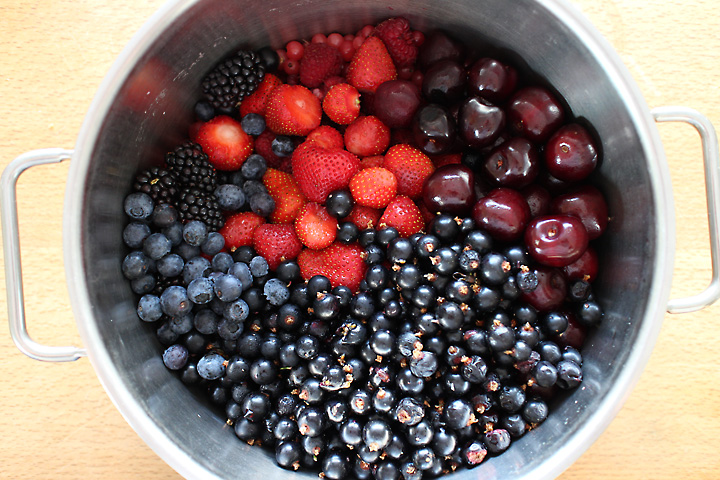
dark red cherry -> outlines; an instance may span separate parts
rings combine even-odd
[[[608,210],[607,203],[602,193],[595,187],[591,185],[583,185],[553,199],[550,210],[554,213],[576,216],[581,220],[591,240],[599,237],[606,229],[608,222]]]
[[[504,64],[492,58],[481,58],[474,62],[468,70],[468,89],[470,94],[478,95],[494,103],[500,103],[508,98],[510,94],[514,91],[517,85],[517,72],[514,68]]]
[[[522,291],[521,299],[539,311],[544,312],[554,310],[560,307],[563,303],[567,293],[567,281],[563,273],[559,269],[547,267],[539,267],[531,272],[535,274],[538,281],[537,285],[532,291]]]
[[[373,99],[374,107],[374,115],[390,128],[401,128],[410,126],[413,118],[417,111],[421,102],[421,96],[420,91],[416,85],[410,81],[406,80],[390,80],[379,85],[376,91]]]
[[[563,126],[550,137],[545,148],[545,163],[549,172],[558,179],[570,182],[583,180],[594,170],[598,160],[598,152],[593,138],[587,129],[576,123],[571,123]]]
[[[511,97],[507,109],[508,122],[510,126],[518,134],[538,143],[546,141],[562,124],[564,117],[564,112],[560,103],[550,91],[542,87],[526,87],[519,90]]]
[[[448,105],[458,101],[465,96],[466,74],[465,70],[461,64],[452,59],[444,59],[436,62],[431,65],[424,74],[422,86],[422,92],[426,99],[432,102]]]
[[[597,252],[592,246],[588,246],[584,253],[575,261],[568,265],[561,268],[569,280],[583,280],[587,282],[592,283],[597,276],[599,268],[599,262]]]
[[[568,318],[568,326],[564,332],[557,336],[557,344],[562,347],[572,347],[576,349],[580,349],[584,342],[586,335],[586,329],[577,319],[574,313],[570,312],[562,312]]]
[[[512,241],[521,237],[530,218],[530,212],[529,207],[522,194],[513,189],[501,187],[492,190],[476,202],[472,211],[472,217],[478,227],[486,231],[500,241]]]
[[[543,187],[536,183],[533,183],[522,189],[521,192],[525,197],[530,209],[531,217],[535,217],[548,214],[550,212],[550,208],[552,197],[550,193]]]
[[[466,215],[476,202],[474,172],[465,165],[457,164],[449,164],[438,168],[426,181],[423,188],[423,201],[430,211],[461,215]]]
[[[525,243],[531,256],[541,264],[553,267],[562,267],[568,265],[578,259],[585,251],[588,245],[588,235],[581,221],[576,217],[565,215],[548,215],[534,218],[528,225],[525,231]]]
[[[480,97],[470,97],[461,104],[458,116],[458,129],[461,136],[469,146],[479,148],[487,146],[493,143],[499,136],[505,125],[505,114],[503,110],[497,106],[489,103]]]
[[[413,137],[419,148],[429,155],[434,155],[446,153],[454,144],[456,137],[456,128],[455,123],[449,111],[440,105],[436,104],[429,104],[420,108],[414,117],[412,125]]]
[[[427,35],[419,50],[417,59],[419,67],[423,70],[439,60],[450,59],[460,61],[463,56],[463,45],[451,38],[443,32],[439,30],[435,30]]]
[[[522,188],[532,183],[538,175],[539,169],[539,163],[537,150],[528,140],[521,137],[514,137],[492,150],[483,163],[482,170],[486,178],[492,183],[501,186],[516,188]]]

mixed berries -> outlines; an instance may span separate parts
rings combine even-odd
[[[511,64],[470,49],[442,31],[416,32],[403,17],[363,27],[356,35],[317,34],[308,41],[291,41],[281,49],[240,50],[218,64],[199,85],[195,116],[186,141],[167,153],[162,164],[139,172],[123,205],[128,221],[121,238],[129,250],[120,268],[138,297],[137,316],[156,332],[163,364],[217,405],[240,440],[270,449],[282,469],[313,469],[325,478],[421,479],[479,465],[489,456],[498,455],[549,416],[556,397],[583,382],[582,349],[587,330],[601,323],[603,312],[592,289],[600,267],[594,243],[608,227],[608,207],[602,192],[590,182],[601,157],[591,126],[575,119],[552,89],[532,82]]]

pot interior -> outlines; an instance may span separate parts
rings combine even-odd
[[[547,421],[521,438],[507,452],[470,471],[459,471],[446,478],[548,478],[559,474],[593,442],[619,408],[651,349],[666,304],[669,279],[665,278],[672,262],[665,236],[672,231],[662,190],[663,158],[648,113],[627,74],[584,20],[562,2],[522,0],[434,1],[378,0],[218,1],[183,1],[166,8],[134,39],[99,92],[78,143],[69,187],[80,201],[69,214],[75,227],[66,238],[79,258],[72,259],[80,270],[71,279],[78,321],[98,375],[129,422],[164,459],[185,476],[284,479],[316,476],[280,470],[266,451],[240,442],[222,416],[222,411],[209,405],[164,367],[154,332],[136,318],[136,301],[119,267],[126,252],[121,236],[125,221],[121,203],[138,169],[163,163],[164,153],[183,140],[193,117],[193,106],[202,77],[220,59],[239,47],[282,46],[291,39],[306,38],[317,32],[353,33],[365,25],[393,16],[404,15],[416,29],[442,28],[457,38],[540,74],[564,99],[573,115],[592,123],[600,139],[604,157],[595,181],[606,193],[612,219],[600,249],[603,271],[594,288],[607,314],[603,324],[587,338],[584,353],[584,384],[556,405]]]

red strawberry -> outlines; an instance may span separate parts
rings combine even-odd
[[[418,52],[408,20],[402,17],[396,17],[387,20],[379,24],[375,29],[373,34],[379,37],[386,46],[389,53],[395,64],[399,67],[404,67],[414,65]]]
[[[266,73],[262,81],[254,92],[250,95],[244,98],[241,103],[239,109],[241,117],[243,117],[249,113],[256,113],[264,116],[265,114],[267,102],[271,92],[276,87],[282,84],[282,81],[276,76],[270,73]]]
[[[252,212],[239,212],[227,218],[223,227],[219,231],[225,239],[225,247],[232,251],[241,246],[253,245],[253,234],[256,228],[265,223],[266,219]]]
[[[329,279],[333,287],[340,285],[348,286],[353,292],[357,291],[360,283],[364,277],[367,267],[362,257],[364,249],[357,244],[347,245],[339,243],[334,243],[325,249],[320,251],[307,249],[302,251],[297,259],[301,272],[302,277],[307,280],[316,275],[324,275]]]
[[[343,60],[341,55],[338,50],[327,44],[323,43],[311,43],[305,46],[304,53],[299,65],[299,77],[301,84],[311,88],[315,88],[320,86],[326,78],[338,75],[341,71],[343,64]]]
[[[304,205],[300,211],[294,223],[295,231],[301,243],[309,248],[319,250],[328,247],[335,240],[338,227],[338,223],[336,218],[329,214],[326,208],[318,203],[311,202]]]
[[[322,147],[331,149],[334,148],[338,148],[342,149],[344,145],[343,135],[336,129],[328,125],[321,125],[308,134],[306,141],[313,142]]]
[[[311,142],[306,141],[295,149],[292,155],[292,168],[293,174],[301,190],[307,199],[319,203],[324,203],[327,195],[333,191],[347,187],[353,175],[358,171],[360,161],[356,156],[345,150],[337,148],[333,149],[324,148]]]
[[[389,148],[385,155],[383,167],[394,173],[398,181],[398,194],[407,196],[414,199],[421,197],[424,181],[434,172],[435,168],[430,158],[418,149],[406,144],[398,144]]]
[[[292,223],[295,219],[306,201],[293,177],[289,174],[273,168],[269,168],[264,175],[262,180],[268,192],[275,201],[275,209],[269,219],[274,223]]]
[[[354,121],[359,115],[360,111],[360,93],[355,87],[347,83],[341,83],[331,87],[323,99],[322,106],[323,110],[330,120],[341,125],[347,125]]]
[[[408,197],[402,195],[398,195],[389,203],[379,221],[378,228],[393,227],[397,229],[402,237],[408,237],[423,230],[426,225],[421,212],[417,205]]]
[[[380,155],[376,155],[374,156],[370,156],[362,158],[360,164],[360,168],[362,169],[374,167],[382,167],[384,160],[384,156]]]
[[[265,158],[267,165],[272,168],[278,168],[282,163],[284,159],[276,155],[272,150],[272,143],[276,136],[270,129],[265,129],[260,135],[255,138],[255,152]]]
[[[383,208],[397,195],[397,180],[394,174],[388,170],[382,167],[372,167],[361,170],[352,177],[349,185],[352,196],[357,204],[374,208]]]
[[[359,156],[366,156],[379,155],[385,152],[389,145],[390,141],[390,129],[375,116],[369,115],[359,117],[346,128],[344,136],[345,146],[347,150]]]
[[[275,270],[279,264],[286,260],[295,260],[303,248],[292,226],[283,224],[263,224],[256,229],[253,235],[253,247],[257,253],[266,259],[271,270]]]
[[[305,136],[320,125],[322,114],[320,101],[310,90],[303,86],[283,84],[275,88],[271,93],[267,103],[266,114],[266,123],[268,128],[278,135],[290,135]]]
[[[323,275],[323,251],[319,250],[303,249],[297,257],[297,262],[301,272],[301,276],[305,279],[309,279],[316,275]]]
[[[209,157],[209,162],[218,170],[230,171],[239,169],[253,151],[254,142],[252,137],[243,131],[239,122],[228,116],[220,115],[200,125],[195,140]]]
[[[361,230],[377,227],[382,212],[381,210],[357,204],[355,204],[350,213],[343,221],[349,221],[355,224]]]
[[[361,92],[370,92],[374,93],[378,86],[385,81],[393,80],[398,76],[393,61],[384,44],[380,38],[371,36],[364,41],[354,54],[346,74],[349,83],[356,87]]]

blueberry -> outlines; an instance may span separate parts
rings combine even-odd
[[[227,211],[237,211],[243,208],[246,202],[245,194],[240,186],[232,184],[225,184],[218,186],[214,193],[218,204],[221,209]]]
[[[235,262],[228,271],[229,274],[234,276],[239,279],[241,283],[244,290],[249,289],[252,285],[253,280],[252,275],[250,268],[246,263],[240,262]]]
[[[133,251],[124,258],[122,265],[122,273],[127,279],[132,280],[139,278],[147,274],[151,267],[152,263],[151,259],[142,252],[140,251]]]
[[[165,314],[171,316],[176,316],[190,311],[192,307],[192,304],[189,299],[185,288],[181,286],[170,286],[164,290],[160,297],[162,309]]]
[[[292,138],[288,136],[282,135],[277,135],[271,143],[271,149],[276,156],[281,157],[287,157],[291,155],[295,149],[295,144]]]
[[[205,241],[200,247],[202,252],[208,255],[215,255],[221,252],[225,245],[225,239],[223,235],[218,232],[210,232],[207,237]]]
[[[246,160],[241,167],[240,170],[245,178],[249,180],[261,180],[267,169],[267,163],[264,157],[258,154],[251,154]]]
[[[199,247],[206,240],[208,233],[207,225],[199,220],[191,220],[190,222],[186,223],[183,229],[183,238],[188,245]]]
[[[287,302],[290,296],[290,292],[286,285],[281,280],[274,278],[266,282],[263,288],[263,292],[269,304],[277,307],[282,305]]]
[[[233,302],[239,298],[243,291],[243,286],[240,280],[232,274],[223,274],[214,279],[214,291],[218,298],[224,302]]]
[[[181,243],[175,247],[175,253],[179,254],[185,261],[189,261],[191,259],[200,255],[201,251],[199,247],[193,246],[190,245],[181,240]],[[182,236],[182,230],[181,233]]]
[[[203,277],[198,277],[189,284],[187,288],[187,293],[189,300],[195,304],[205,304],[211,301],[214,295],[213,292],[213,283],[209,278]]]
[[[221,377],[225,372],[225,359],[220,354],[212,352],[204,356],[198,360],[197,367],[198,374],[203,378],[207,380],[215,380]]]
[[[159,260],[170,252],[172,245],[169,239],[161,233],[154,233],[147,237],[143,245],[143,251],[146,255],[154,260]]]
[[[183,259],[177,254],[173,253],[169,253],[156,262],[156,270],[163,276],[169,278],[176,277],[182,273],[185,263]]]
[[[233,341],[238,340],[241,336],[244,330],[244,323],[240,320],[233,319],[227,318],[223,318],[219,323],[217,327],[217,333],[219,337],[225,340]]]
[[[187,348],[180,344],[173,344],[164,351],[162,358],[163,358],[163,362],[168,369],[175,370],[179,370],[185,366],[187,362],[189,354]]]
[[[131,288],[133,292],[139,295],[143,295],[151,292],[154,288],[156,284],[156,278],[151,274],[146,274],[138,278],[131,280]]]
[[[202,334],[209,335],[216,333],[218,323],[220,319],[218,315],[214,313],[211,309],[204,309],[197,312],[194,317],[193,322],[195,329]]]
[[[211,262],[203,257],[197,256],[190,259],[185,263],[183,270],[183,280],[187,285],[196,278],[209,275],[212,269],[211,266]]]
[[[129,217],[135,220],[144,220],[149,218],[154,209],[154,203],[151,197],[144,193],[136,192],[128,195],[124,201],[124,211]]]
[[[177,221],[179,216],[177,210],[172,205],[168,204],[160,204],[155,207],[151,217],[152,222],[155,226],[159,228],[163,228],[167,227],[171,225]]]
[[[196,116],[198,120],[202,122],[206,122],[212,119],[215,115],[215,110],[213,106],[209,102],[205,101],[200,101],[195,104],[194,111]]]
[[[268,193],[266,188],[263,183],[260,179],[255,179],[251,180],[247,180],[243,185],[243,190],[245,194],[248,199],[256,194],[261,193]]]
[[[249,316],[250,310],[247,303],[243,299],[238,299],[231,303],[227,304],[227,305],[223,313],[225,318],[242,322]]]
[[[250,113],[241,118],[241,127],[248,135],[257,136],[261,134],[265,130],[266,126],[265,119],[260,115],[256,113]]]
[[[250,261],[249,265],[250,271],[254,277],[261,277],[267,275],[269,272],[269,266],[266,259],[261,256],[256,256]]]
[[[129,247],[133,249],[137,249],[142,247],[143,242],[151,233],[150,227],[147,224],[138,222],[132,222],[126,226],[123,232],[123,242]]]
[[[252,212],[264,217],[269,217],[275,209],[275,201],[269,193],[265,192],[259,192],[249,197],[249,205]]]
[[[234,264],[234,260],[230,254],[226,252],[219,252],[212,257],[211,263],[212,269],[217,272],[227,273]]]
[[[172,317],[168,320],[167,324],[171,330],[175,333],[179,335],[183,335],[190,332],[193,328],[193,315],[189,312],[185,312]]]
[[[162,310],[160,298],[154,295],[144,295],[138,302],[137,312],[140,319],[146,322],[153,322],[159,320],[162,316],[163,312]]]

